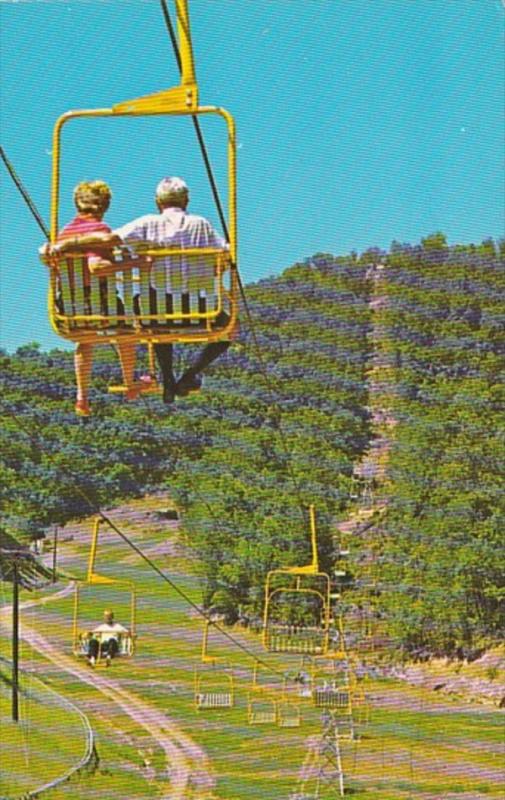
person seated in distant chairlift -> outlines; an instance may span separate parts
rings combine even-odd
[[[112,262],[112,251],[113,245],[102,239],[112,233],[111,229],[102,219],[110,204],[112,195],[109,186],[102,180],[80,182],[74,190],[74,201],[78,213],[74,219],[62,228],[54,245],[44,244],[39,250],[40,255],[45,264],[51,263],[51,257],[82,251],[87,260],[87,270],[83,275],[85,296],[89,288],[89,274],[105,274],[114,266]],[[76,348],[74,361],[77,389],[75,411],[78,416],[86,417],[91,415],[88,396],[93,354],[93,345],[89,343],[79,343]],[[138,398],[141,386],[134,383],[134,372],[136,356],[135,344],[130,343],[119,343],[117,348],[123,375],[123,379],[127,389],[125,397],[128,401]]]
[[[130,636],[131,632],[125,627],[119,623],[114,621],[114,612],[107,608],[104,612],[104,622],[96,627],[90,634],[88,645],[88,659],[91,666],[95,666],[98,656],[105,657],[108,666],[112,659],[119,653],[120,647],[120,638],[125,635]]]

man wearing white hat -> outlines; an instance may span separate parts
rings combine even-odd
[[[228,245],[204,217],[190,214],[186,211],[189,201],[189,187],[180,177],[166,177],[160,181],[156,189],[155,200],[159,213],[145,215],[115,230],[114,235],[127,244],[134,244],[140,242],[148,242],[161,246],[172,246],[184,248],[214,248],[227,249]],[[200,388],[201,384],[199,373],[220,355],[225,352],[230,344],[229,340],[208,344],[201,352],[193,365],[176,382],[173,372],[173,348],[171,344],[155,344],[155,350],[163,377],[163,400],[167,403],[172,402],[175,395],[183,397]]]

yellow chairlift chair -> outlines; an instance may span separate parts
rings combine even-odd
[[[277,721],[277,704],[276,700],[270,697],[253,693],[248,695],[248,723],[251,725],[276,725]]]
[[[266,670],[263,664],[259,660],[255,660],[253,667],[252,679],[248,696],[248,721],[250,725],[276,725],[278,718],[278,702],[284,695],[286,687],[286,679],[275,673],[271,673],[273,681],[266,683],[265,676]]]
[[[233,708],[235,701],[234,682],[232,674],[228,674],[221,672],[204,672],[196,670],[195,673],[195,685],[194,690],[195,706],[198,711],[205,710],[220,710]]]
[[[290,567],[273,570],[268,573],[266,582],[263,627],[263,644],[266,650],[273,652],[314,655],[327,652],[329,644],[330,606],[330,577],[319,570],[314,506],[310,505],[310,514],[312,560],[310,564],[299,567]],[[292,622],[291,616],[300,610],[305,617],[302,623]]]
[[[300,727],[302,720],[301,708],[298,695],[296,690],[296,686],[289,684],[289,686],[285,680],[283,692],[277,702],[277,727],[289,728]]]
[[[290,699],[286,699],[278,702],[277,707],[277,726],[287,728],[300,727],[302,720],[301,710],[299,705],[295,703]]]
[[[118,248],[116,264],[98,275],[90,272],[86,257],[80,252],[68,252],[65,257],[51,258],[48,308],[51,325],[57,334],[75,343],[104,344],[146,344],[149,350],[151,370],[154,370],[153,345],[159,343],[206,343],[229,340],[237,326],[238,287],[237,260],[236,138],[234,118],[224,108],[199,105],[190,29],[187,0],[175,0],[181,65],[181,84],[146,96],[117,103],[110,108],[84,109],[66,112],[57,121],[53,132],[50,241],[55,244],[59,228],[59,214],[61,135],[63,127],[78,119],[157,116],[198,118],[212,115],[222,118],[226,125],[228,169],[228,214],[229,248],[139,247],[133,257]],[[158,391],[157,383],[146,383],[146,391]],[[110,391],[124,392],[126,385],[110,387]]]
[[[86,580],[75,582],[72,633],[72,647],[75,657],[89,657],[89,647],[91,638],[96,638],[101,646],[103,635],[81,627],[81,618],[82,594],[87,588],[99,593],[104,599],[104,605],[112,606],[111,597],[117,593],[129,595],[129,618],[128,633],[119,633],[116,637],[118,644],[118,652],[116,656],[120,658],[134,656],[136,647],[136,589],[133,582],[114,579],[94,572],[97,551],[101,519],[96,517],[93,524],[91,545]],[[110,659],[102,658],[102,647],[99,645],[96,666],[109,665]]]
[[[235,703],[235,691],[233,673],[224,671],[226,667],[226,660],[216,656],[209,656],[208,651],[208,643],[209,629],[214,623],[208,619],[204,622],[204,629],[202,641],[201,662],[207,667],[195,669],[194,688],[194,701],[196,710],[219,710],[232,708]],[[221,669],[216,668],[219,662],[224,662],[225,666]]]

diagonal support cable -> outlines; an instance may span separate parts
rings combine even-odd
[[[50,239],[50,235],[49,230],[46,225],[34,202],[18,176],[13,166],[2,147],[0,147],[0,156],[4,163],[11,177],[40,228],[48,240]]]

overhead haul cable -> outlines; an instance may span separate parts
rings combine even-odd
[[[218,188],[208,154],[207,148],[198,118],[192,115],[193,123],[206,169],[212,192],[226,241],[230,242],[229,233]],[[258,340],[255,327],[242,280],[237,265],[233,265],[236,271],[240,293],[248,321],[253,340],[256,357],[259,363],[259,369],[268,389],[275,395]],[[293,484],[304,525],[307,521],[305,508],[300,485],[294,474],[291,463],[292,455],[280,423],[281,408],[278,403],[274,402],[279,412],[278,416],[271,418],[272,424],[278,432],[282,448],[287,459],[286,469]],[[182,75],[182,62],[176,34],[167,5],[166,0],[160,0],[161,7],[166,27],[168,31],[179,71]]]

